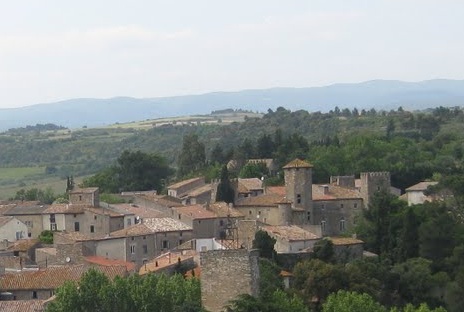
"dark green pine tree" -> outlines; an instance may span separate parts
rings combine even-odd
[[[234,196],[234,191],[231,185],[229,178],[228,170],[226,165],[224,165],[221,170],[221,172],[220,183],[219,183],[216,195],[216,201],[223,201],[227,203],[233,203],[235,195]]]

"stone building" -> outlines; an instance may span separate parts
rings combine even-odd
[[[0,218],[0,240],[3,241],[5,240],[10,242],[14,242],[21,239],[27,238],[28,229],[26,225],[22,222],[16,218],[12,216],[5,216]]]
[[[359,181],[353,176],[345,176],[331,177],[331,184],[316,185],[312,183],[312,165],[304,161],[297,159],[283,167],[285,180],[285,187],[268,187],[263,195],[239,199],[234,206],[249,220],[254,220],[268,225],[281,226],[289,225],[310,226],[320,226],[320,232],[325,236],[336,236],[344,233],[354,225],[356,216],[360,213],[361,209],[367,206],[370,198],[378,191],[390,191],[390,174],[386,172],[375,172],[361,173]]]
[[[24,223],[27,227],[27,238],[37,238],[43,230],[42,214],[44,210],[48,208],[48,205],[42,205],[36,202],[25,202],[23,203],[19,203],[15,205],[4,213],[5,216],[13,216]]]
[[[425,195],[425,193],[429,186],[433,186],[437,184],[438,184],[438,182],[428,181],[423,181],[407,188],[405,191],[405,196],[409,206],[418,204],[422,204],[427,201],[431,202],[438,199],[438,196],[436,197],[429,195]]]
[[[99,189],[95,187],[96,188],[82,188],[74,190],[69,193],[69,203],[71,204],[86,205],[92,207],[99,207],[100,205],[99,194]]]
[[[201,294],[203,307],[207,310],[213,312],[225,311],[225,307],[231,300],[235,299],[242,294],[248,294],[254,296],[258,296],[259,292],[259,267],[258,262],[259,252],[256,250],[237,249],[235,250],[211,250],[200,253],[201,281]]]

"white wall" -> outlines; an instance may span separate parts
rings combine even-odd
[[[27,235],[28,231],[27,226],[16,218],[13,218],[1,227],[0,228],[0,240],[7,240],[11,242],[13,242],[17,240],[17,234],[18,232],[19,239],[27,239],[28,237]]]

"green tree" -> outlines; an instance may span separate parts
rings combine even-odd
[[[323,305],[322,312],[361,312],[359,311],[368,312],[387,312],[386,308],[377,302],[370,296],[366,294],[361,294],[354,292],[339,290],[339,291],[328,296],[327,301]]]
[[[312,258],[321,260],[325,262],[334,262],[334,253],[333,242],[329,239],[322,239],[315,243],[315,244],[312,251]]]
[[[248,163],[241,168],[239,175],[240,178],[261,178],[267,175],[268,174],[268,170],[266,164],[263,162],[260,162],[256,163]]]
[[[184,135],[182,148],[178,158],[178,175],[182,177],[189,174],[193,172],[197,172],[203,168],[204,168],[206,161],[205,149],[205,145],[199,141],[198,135],[194,134]]]
[[[219,184],[217,188],[216,199],[216,201],[223,201],[227,203],[233,203],[235,195],[234,196],[234,191],[231,185],[229,178],[228,170],[226,165],[224,165],[221,170],[221,176]]]
[[[295,296],[290,296],[281,290],[276,290],[272,295],[266,298],[266,300],[248,295],[241,295],[236,299],[231,301],[231,303],[227,306],[226,311],[231,312],[308,312],[307,308],[302,301],[302,300]]]
[[[260,257],[266,258],[269,259],[275,259],[276,257],[276,253],[274,248],[275,242],[276,244],[276,239],[271,237],[267,232],[262,230],[258,230],[255,234],[255,237],[252,243],[252,247],[256,249],[259,249],[260,253]]]

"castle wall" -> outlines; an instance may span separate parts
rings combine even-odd
[[[241,294],[249,294],[256,297],[259,293],[259,267],[258,262],[259,252],[256,250],[249,251],[245,249],[238,249],[234,250],[213,250],[200,253],[200,264],[202,272],[201,287],[202,304],[205,309],[211,312],[225,311],[224,306]]]
[[[364,206],[369,209],[369,203],[372,198],[377,192],[384,191],[389,193],[391,185],[390,174],[389,172],[364,172],[360,174],[361,185],[360,192],[362,197],[364,201]]]

